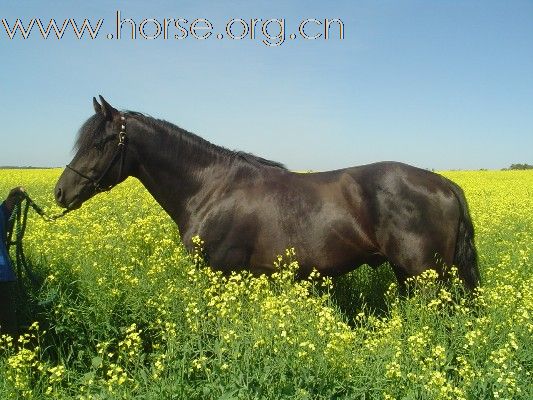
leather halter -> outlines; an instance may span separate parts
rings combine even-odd
[[[105,192],[110,190],[119,183],[121,176],[122,178],[124,159],[126,144],[125,117],[121,114],[121,129],[118,135],[118,144],[113,157],[107,167],[98,179],[92,178],[82,173],[71,166],[72,165],[67,164],[66,167],[81,177],[91,182],[93,185],[95,193]],[[101,186],[101,181],[102,181],[120,157],[120,167],[116,182],[112,184],[105,188]]]

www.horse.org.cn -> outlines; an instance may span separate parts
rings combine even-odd
[[[294,33],[286,34],[287,21],[283,18],[272,18],[268,19],[256,18],[247,19],[235,18],[229,19],[224,25],[224,29],[215,33],[215,25],[209,19],[203,18],[188,19],[184,18],[164,18],[160,20],[153,18],[145,18],[139,21],[132,18],[125,18],[119,9],[115,14],[113,31],[103,33],[104,18],[93,20],[86,18],[81,21],[71,18],[61,20],[52,19],[43,21],[39,18],[33,18],[26,20],[17,18],[14,22],[2,17],[2,23],[7,39],[29,39],[32,35],[44,39],[61,39],[68,34],[79,40],[86,38],[93,40],[101,37],[112,40],[131,39],[149,40],[160,39],[166,40],[170,39],[179,40],[190,38],[198,40],[204,40],[209,38],[239,40],[245,39],[258,40],[265,45],[272,47],[279,46],[285,42],[287,38],[293,40],[298,38],[308,40],[344,39],[344,23],[338,18],[330,18],[319,19],[311,18],[300,20]]]

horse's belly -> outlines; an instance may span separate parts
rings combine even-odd
[[[302,275],[309,273],[314,269],[325,275],[338,275],[354,269],[363,263],[376,264],[381,263],[383,259],[376,251],[373,243],[348,213],[338,212],[317,215],[300,224],[294,223],[291,230],[284,229],[279,225],[276,230],[269,229],[277,224],[264,225],[266,229],[259,235],[250,258],[250,266],[252,270],[262,271],[274,268],[274,261],[278,255],[284,255],[287,248],[295,248],[295,258],[299,263]]]

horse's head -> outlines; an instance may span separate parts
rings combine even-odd
[[[76,154],[61,175],[55,187],[55,197],[58,204],[62,207],[70,209],[77,209],[87,200],[99,192],[106,191],[122,181],[128,176],[123,171],[126,142],[126,132],[124,116],[107,102],[104,98],[100,96],[101,104],[93,97],[93,105],[96,113],[87,120],[80,129],[75,146]]]

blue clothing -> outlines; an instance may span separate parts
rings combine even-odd
[[[16,277],[10,260],[6,246],[7,238],[7,230],[9,215],[6,208],[3,202],[0,206],[0,282],[9,282],[16,281]]]

